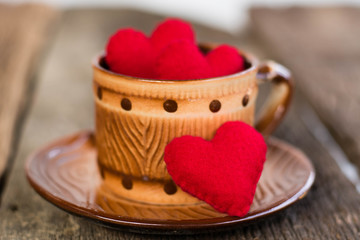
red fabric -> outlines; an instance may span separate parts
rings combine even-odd
[[[266,157],[266,144],[261,134],[257,132],[254,128],[242,122],[236,121],[234,122],[227,122],[220,127],[211,141],[207,141],[199,137],[187,136],[173,139],[166,147],[164,158],[169,173],[177,185],[186,192],[206,202],[219,211],[234,216],[242,217],[248,213],[253,200],[257,184],[261,174]]]
[[[206,57],[207,60],[212,69],[212,73],[211,77],[216,77],[228,75],[244,70],[244,60],[242,56],[238,53],[237,49],[231,46],[227,45],[224,44],[211,51]]]
[[[173,42],[164,49],[164,50],[159,56],[156,61],[155,68],[155,73],[159,79],[185,80],[192,79],[196,79],[207,78],[211,76],[211,69],[207,61],[194,43],[186,40],[180,40]]]
[[[227,45],[223,45],[213,50],[206,56],[200,51],[196,44],[194,32],[189,24],[181,20],[175,19],[168,19],[157,26],[149,38],[141,32],[130,28],[117,31],[114,35],[111,36],[106,47],[106,60],[111,71],[122,74],[138,77],[156,79],[184,80],[193,79],[199,79],[222,76],[232,74],[243,70],[243,58],[239,54],[236,49]]]
[[[158,79],[163,79],[180,80],[199,79],[223,76],[232,74],[244,70],[244,62],[243,58],[234,47],[227,45],[222,45],[211,51],[205,56],[201,53],[198,47],[193,42],[184,40],[174,41],[168,45],[158,57],[157,56],[155,67],[155,73]]]
[[[177,19],[167,19],[157,26],[153,32],[150,39],[152,45],[157,54],[160,54],[164,48],[166,48],[171,42],[179,40],[187,40],[195,44],[195,36],[193,31],[191,25],[181,20]]]
[[[111,71],[118,73],[136,77],[149,78],[155,78],[154,69],[155,55],[152,47],[149,40],[142,32],[129,28],[120,30],[110,37],[106,49],[106,61]]]
[[[168,19],[157,26],[150,38],[141,32],[132,28],[122,29],[118,31],[110,37],[106,47],[106,61],[111,71],[118,73],[136,77],[157,79],[159,77],[155,75],[155,59],[167,45],[173,41],[184,39],[194,42],[195,38],[191,25],[183,21],[175,19]]]

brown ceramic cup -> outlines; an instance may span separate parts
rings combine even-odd
[[[219,127],[225,122],[239,120],[254,126],[266,136],[270,134],[280,122],[289,106],[293,89],[290,72],[285,68],[274,62],[259,63],[257,59],[249,54],[239,50],[246,63],[246,69],[235,74],[214,78],[184,81],[143,79],[114,73],[108,70],[103,54],[96,58],[93,64],[94,74],[93,86],[96,106],[96,140],[99,168],[105,180],[116,182],[113,186],[116,191],[126,191],[134,188],[133,194],[128,191],[127,196],[134,194],[134,198],[152,202],[174,202],[166,195],[172,195],[178,192],[178,202],[196,201],[189,198],[176,187],[167,171],[163,158],[165,146],[174,138],[186,135],[198,136],[208,140],[212,138]],[[259,120],[255,123],[255,105],[258,92],[258,83],[267,81],[272,82],[273,88],[258,117]],[[200,45],[201,49],[205,52],[215,47],[210,45]],[[157,196],[155,201],[153,195]]]

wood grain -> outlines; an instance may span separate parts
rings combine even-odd
[[[29,106],[32,85],[30,81],[34,74],[34,70],[40,60],[40,51],[48,38],[49,28],[56,15],[54,11],[48,7],[41,5],[29,5],[11,6],[0,4],[0,104],[0,178],[8,165],[8,161],[11,161],[15,154],[16,147],[24,118]],[[0,179],[0,186],[2,183],[6,179]]]
[[[65,12],[54,46],[40,73],[40,82],[36,99],[26,126],[19,153],[4,193],[3,203],[0,209],[0,230],[2,239],[159,239],[159,236],[150,236],[111,230],[95,224],[87,220],[74,217],[58,209],[43,199],[30,188],[24,176],[24,162],[29,153],[52,140],[85,128],[94,128],[93,118],[92,73],[90,67],[90,59],[104,47],[107,37],[118,28],[130,25],[148,32],[161,17],[141,12],[125,10],[75,10]],[[302,149],[313,160],[317,173],[315,184],[308,196],[295,205],[281,213],[263,221],[231,231],[179,237],[163,236],[162,239],[353,239],[359,239],[360,225],[360,197],[351,184],[342,174],[335,162],[312,136],[301,120],[299,109],[304,104],[304,97],[297,93],[293,107],[275,135]],[[251,35],[245,34],[233,36],[201,26],[195,25],[199,41],[207,41],[224,42],[243,47],[261,58],[270,57],[262,48],[263,44]]]
[[[254,25],[253,29],[266,47],[271,50],[276,57],[287,64],[294,71],[298,86],[309,100],[319,114],[322,120],[330,129],[353,162],[360,166],[360,67],[360,30],[358,26],[360,21],[360,8],[332,8],[308,8],[273,9],[259,8],[252,11]]]
[[[197,136],[210,140],[221,125],[228,121],[240,120],[252,126],[254,120],[255,104],[258,91],[256,74],[258,67],[255,60],[247,59],[253,66],[245,72],[224,77],[204,80],[191,80],[186,82],[180,81],[169,81],[157,82],[110,73],[100,66],[103,58],[99,57],[99,63],[93,64],[94,76],[94,99],[96,107],[96,139],[98,150],[98,158],[102,171],[114,171],[119,174],[159,181],[171,180],[164,161],[164,153],[166,145],[176,137],[186,135]],[[221,109],[215,113],[210,110],[209,105],[215,99],[221,103]],[[177,106],[174,112],[165,110],[164,106],[167,101],[173,101]],[[281,91],[277,91],[280,97],[280,101],[273,101],[275,110],[283,103]],[[125,99],[131,104],[131,109],[125,109],[120,103]],[[242,100],[246,94],[249,98],[248,102],[244,107]],[[269,113],[269,120],[265,119],[264,123],[270,124],[273,115]]]
[[[227,121],[241,120],[252,125],[254,110],[254,100],[246,108],[240,107],[236,111],[228,112],[225,109],[221,112],[215,114],[210,112],[208,103],[216,97],[207,99],[198,99],[190,104],[198,104],[203,106],[202,112],[199,110],[187,113],[183,110],[179,110],[179,113],[174,116],[165,115],[162,106],[162,101],[147,99],[142,99],[143,103],[141,104],[144,108],[139,110],[133,109],[128,113],[118,107],[113,107],[101,101],[96,101],[96,120],[97,144],[99,147],[99,163],[104,170],[114,170],[119,173],[133,176],[139,178],[145,177],[154,180],[169,180],[171,178],[167,171],[163,158],[165,146],[174,138],[186,135],[199,136],[209,140],[213,137],[217,128]],[[233,102],[232,98],[241,105],[241,95],[230,95],[226,101]],[[158,116],[154,116],[152,105],[159,109],[162,115]],[[181,105],[189,105],[189,102],[178,102],[179,106],[185,108]],[[252,94],[253,99],[256,94]]]

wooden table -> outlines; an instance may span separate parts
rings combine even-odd
[[[90,221],[73,216],[55,207],[40,197],[27,183],[24,172],[24,163],[27,156],[37,148],[55,139],[82,129],[93,129],[93,103],[91,89],[92,71],[90,65],[91,58],[103,49],[108,36],[118,28],[130,25],[148,32],[163,17],[130,10],[69,10],[60,14],[44,6],[31,5],[12,7],[0,5],[0,92],[0,171],[2,184],[0,214],[0,239],[151,239],[160,237],[116,231],[97,225]],[[307,196],[296,204],[278,214],[247,226],[241,226],[231,231],[188,236],[187,238],[203,239],[360,239],[360,196],[353,184],[344,174],[343,170],[347,167],[356,173],[357,168],[347,162],[348,157],[356,165],[360,162],[357,153],[358,132],[359,98],[360,83],[356,77],[359,72],[359,30],[353,21],[360,18],[360,10],[342,8],[324,9],[296,9],[281,10],[257,9],[252,11],[253,25],[246,31],[235,36],[198,25],[194,26],[200,41],[222,42],[232,44],[252,52],[261,58],[275,58],[289,67],[294,71],[298,88],[291,110],[274,135],[283,139],[303,150],[313,162],[317,173],[315,184]],[[340,45],[314,41],[325,34],[326,38],[337,37],[336,41],[345,43]],[[328,134],[329,127],[342,147]],[[184,237],[163,236],[164,240]],[[357,184],[356,174],[352,181]],[[319,119],[326,121],[326,127]],[[344,82],[336,85],[336,80]],[[345,62],[340,58],[345,55]]]

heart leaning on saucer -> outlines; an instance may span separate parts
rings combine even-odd
[[[207,141],[199,137],[187,136],[176,138],[166,146],[164,158],[168,171],[174,181],[181,189],[198,198],[206,202],[220,212],[225,212],[230,215],[240,217],[246,215],[250,208],[255,194],[256,187],[260,177],[266,157],[266,144],[261,134],[257,132],[254,128],[242,122],[237,121],[233,122],[227,122],[220,127],[211,141]]]

